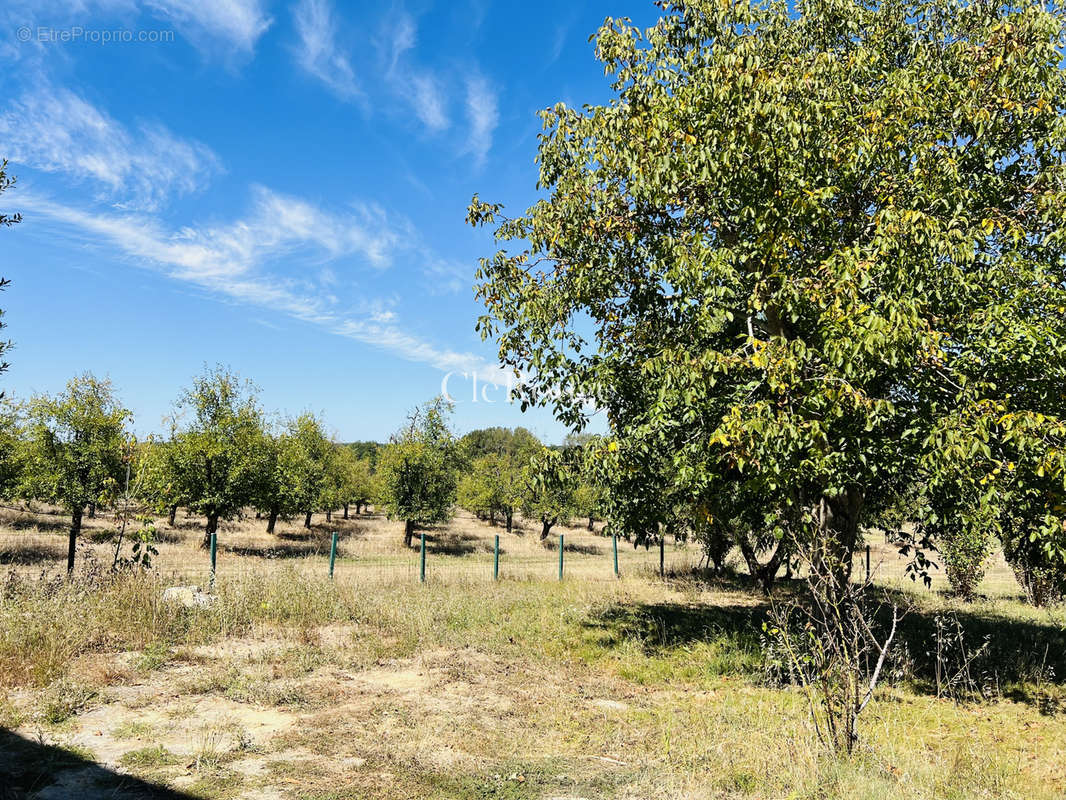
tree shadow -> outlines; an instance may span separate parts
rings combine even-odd
[[[969,666],[977,693],[1033,705],[1049,715],[1066,709],[1066,629],[983,609],[914,608],[914,598],[899,591],[887,591],[874,616],[872,627],[883,641],[891,624],[892,604],[908,610],[898,625],[891,666],[887,671],[918,693],[936,695],[938,675],[952,674],[969,654],[972,658]],[[710,605],[675,603],[614,604],[586,620],[586,625],[605,649],[638,642],[647,655],[660,655],[701,641],[725,639],[750,655],[757,655],[762,647],[762,626],[770,611],[769,599],[753,596],[751,604]],[[790,581],[775,588],[775,596],[782,604],[802,595],[802,581]],[[722,590],[752,590],[745,581],[721,576],[710,582]],[[750,675],[758,679],[757,659],[748,659]]]
[[[116,798],[124,800],[194,800],[193,796],[131,776],[122,774],[96,763],[80,753],[26,738],[6,729],[0,728],[0,800],[26,800],[51,787],[47,794],[57,797],[100,798]]]
[[[597,643],[604,648],[614,648],[634,641],[639,642],[646,655],[658,655],[726,634],[746,651],[757,651],[760,646],[760,631],[768,609],[767,604],[710,606],[674,603],[635,604],[627,603],[612,605],[591,617],[585,625],[595,634]]]
[[[175,544],[181,544],[187,541],[186,536],[179,531],[156,526],[155,535],[155,541],[160,543]]]
[[[83,529],[82,536],[85,540],[95,544],[104,544],[113,542],[118,537],[119,533],[118,529],[110,528],[106,529]]]
[[[952,607],[941,609],[909,609],[898,624],[896,660],[905,671],[911,675],[916,688],[927,693],[936,693],[936,674],[951,675],[967,661],[974,684],[983,691],[1021,702],[1039,705],[1043,711],[1055,711],[1048,704],[1047,687],[1054,687],[1057,695],[1066,687],[1066,628],[1014,617],[993,610]],[[876,614],[877,628],[884,632],[890,624],[891,610],[888,606],[894,602],[904,609],[914,601],[890,591]]]
[[[0,548],[0,565],[13,565],[24,566],[65,560],[67,555],[67,546],[65,542],[61,543],[57,541],[45,543],[41,542],[28,542],[24,544],[13,544]]]
[[[565,541],[564,546],[564,552],[593,556],[602,555],[607,551],[596,544],[587,544]],[[540,542],[545,549],[553,552],[558,550],[558,541],[557,537],[550,537]]]
[[[27,514],[21,514],[6,522],[6,526],[16,531],[29,530],[37,530],[43,532],[67,532],[71,526],[71,520],[67,517],[59,517],[54,515],[42,516],[35,516],[29,511]]]
[[[330,540],[323,541],[316,538],[300,543],[239,546],[228,546],[224,548],[224,552],[239,556],[268,559],[277,559],[300,558],[318,555],[328,555],[331,544]]]
[[[345,526],[338,531],[342,538],[348,538],[356,540],[360,540],[364,539],[375,530],[375,526],[372,524],[370,519],[360,519],[345,521]]]
[[[204,518],[188,517],[180,519],[176,519],[173,525],[167,524],[167,527],[173,530],[190,531],[196,531],[202,533],[205,528],[206,521]]]
[[[275,533],[277,539],[285,541],[306,542],[316,538],[319,534],[313,530],[302,529],[298,531],[286,531]]]
[[[493,544],[485,541],[480,537],[473,534],[456,532],[441,528],[434,528],[432,533],[427,530],[426,535],[426,548],[428,554],[458,556],[480,553],[493,553]],[[414,545],[416,549],[420,547],[419,534],[415,536]]]

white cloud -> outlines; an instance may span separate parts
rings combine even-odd
[[[323,83],[342,99],[352,99],[361,93],[348,57],[339,48],[336,41],[336,26],[329,0],[301,0],[293,10],[294,22],[299,39],[299,45],[296,50],[297,62],[306,72]]]
[[[200,227],[185,227],[168,234],[154,217],[141,214],[110,215],[87,212],[31,196],[22,202],[25,208],[113,241],[128,255],[166,266],[171,277],[208,284],[243,277],[283,257],[299,252],[310,260],[328,260],[355,255],[363,257],[369,265],[379,268],[389,266],[394,251],[405,239],[407,223],[391,223],[379,209],[364,206],[344,214],[327,212],[297,198],[275,192],[264,187],[254,187],[251,209],[248,215],[234,222]]]
[[[191,37],[227,42],[248,53],[253,51],[259,38],[272,25],[272,20],[264,10],[260,0],[145,0],[146,7],[171,20]]]
[[[400,11],[395,14],[393,27],[389,33],[389,45],[390,49],[389,72],[396,71],[401,58],[410,50],[414,48],[416,41],[416,26],[412,17],[406,11]]]
[[[506,383],[502,369],[471,353],[460,353],[425,340],[404,329],[388,302],[370,299],[342,302],[329,290],[336,277],[312,285],[277,274],[269,268],[281,259],[290,264],[296,255],[306,260],[338,258],[349,254],[364,257],[371,266],[384,266],[412,237],[407,223],[388,219],[380,210],[364,207],[342,214],[323,211],[303,201],[259,186],[253,193],[252,209],[244,218],[227,224],[169,231],[153,217],[142,214],[94,213],[25,193],[18,199],[25,214],[46,217],[96,243],[106,243],[140,264],[153,267],[170,277],[233,301],[249,304],[319,326],[331,332],[391,352],[409,361],[428,364],[442,370],[476,373],[481,381]]]
[[[484,162],[492,145],[493,135],[499,121],[498,107],[496,95],[482,76],[474,75],[467,79],[466,107],[470,128],[467,150],[472,154],[479,165]]]
[[[5,144],[5,155],[13,161],[47,172],[63,172],[79,179],[95,181],[117,205],[149,209],[157,208],[172,194],[184,194],[199,190],[220,167],[218,159],[207,146],[195,141],[180,139],[160,124],[142,124],[136,134],[73,92],[43,84],[17,98],[0,116],[0,140]]]
[[[410,108],[422,123],[433,133],[439,133],[451,125],[447,110],[448,99],[447,90],[437,76],[419,66],[408,54],[415,49],[417,42],[417,24],[409,13],[400,9],[390,17],[390,25],[385,32],[387,51],[387,66],[385,70],[387,82],[393,93]]]
[[[447,128],[450,124],[445,107],[446,101],[441,88],[435,78],[427,74],[417,74],[410,77],[411,93],[409,98],[416,113],[425,125],[436,132]]]

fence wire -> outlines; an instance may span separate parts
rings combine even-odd
[[[328,576],[333,532],[337,534],[334,580],[372,584],[421,580],[421,538],[425,536],[425,577],[427,581],[466,582],[492,579],[530,581],[558,580],[560,533],[563,541],[563,578],[570,580],[613,580],[616,576],[613,538],[602,534],[602,525],[558,526],[542,542],[536,522],[519,520],[513,532],[482,522],[461,509],[450,523],[426,527],[416,535],[412,547],[403,547],[403,525],[379,514],[313,515],[311,528],[304,528],[302,518],[279,521],[273,534],[266,533],[266,521],[249,512],[221,525],[217,534],[216,581],[252,575],[261,576],[286,568],[311,576]],[[0,511],[0,570],[29,578],[55,578],[66,574],[70,518],[59,509],[1,506]],[[180,512],[171,526],[165,518],[155,519],[149,556],[152,571],[167,583],[206,585],[211,581],[210,549],[204,547],[204,519]],[[133,557],[141,523],[129,521],[123,533],[120,515],[105,510],[84,519],[75,554],[75,574],[104,573]],[[693,574],[705,564],[699,545],[667,540],[661,554],[657,546],[635,548],[625,540],[617,540],[617,568],[622,577]],[[915,586],[906,573],[907,560],[879,533],[868,534],[870,572],[877,583],[900,587]],[[1020,589],[1000,553],[994,553],[980,591],[990,595],[1015,595]],[[864,547],[855,555],[854,576],[865,578],[867,555]],[[942,572],[933,572],[933,590],[947,587]],[[734,553],[731,568],[743,574],[744,567]],[[142,555],[149,543],[141,542]]]

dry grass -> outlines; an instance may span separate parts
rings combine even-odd
[[[317,526],[308,540],[295,524],[268,538],[252,518],[222,528],[216,606],[193,610],[161,603],[161,589],[176,579],[206,581],[205,556],[198,548],[199,530],[183,519],[160,549],[160,574],[81,582],[10,578],[0,597],[0,724],[0,781],[26,787],[91,772],[99,790],[74,781],[69,796],[111,798],[131,775],[191,797],[220,798],[780,798],[1058,798],[1066,795],[1066,728],[1059,717],[1066,667],[1062,613],[1031,610],[999,595],[968,607],[923,590],[913,592],[904,651],[879,699],[863,720],[864,747],[848,761],[819,750],[798,694],[766,684],[760,651],[763,602],[738,583],[655,578],[659,553],[620,547],[622,580],[613,580],[609,539],[567,528],[566,581],[555,580],[558,551],[541,545],[534,529],[510,536],[463,515],[450,525],[429,531],[429,582],[417,582],[417,553],[400,545],[400,526],[376,517]],[[994,681],[996,692],[986,702],[958,705],[932,696],[924,647],[935,614],[957,613],[976,639],[991,631],[997,644],[979,665]],[[329,530],[344,534],[335,582],[325,578]],[[694,551],[667,547],[667,567],[679,575],[696,558]],[[503,581],[491,582],[491,536],[501,535]],[[264,553],[283,544],[302,548],[299,553]],[[62,536],[25,527],[12,535]]]
[[[412,549],[402,546],[402,525],[379,514],[364,514],[344,521],[338,513],[328,522],[323,514],[314,515],[311,529],[304,529],[301,518],[279,521],[274,536],[265,532],[266,522],[248,512],[237,520],[220,523],[217,570],[220,577],[260,574],[284,565],[309,575],[326,574],[332,531],[339,535],[336,577],[363,583],[392,583],[399,579],[418,580],[419,570],[418,540]],[[603,581],[614,579],[611,539],[600,534],[600,522],[591,533],[584,525],[556,526],[547,541],[539,540],[539,523],[517,518],[514,532],[510,534],[459,509],[451,523],[426,528],[428,579],[442,581],[491,579],[495,536],[500,536],[500,577],[518,580],[542,580],[556,578],[558,567],[557,535],[564,534],[564,573],[567,578]],[[0,564],[22,575],[57,577],[65,573],[67,521],[52,508],[38,514],[0,509]],[[210,575],[208,554],[201,547],[204,519],[180,513],[173,527],[163,519],[157,520],[159,554],[154,559],[155,571],[171,582],[206,584]],[[84,521],[85,531],[78,549],[78,571],[111,566],[117,525],[110,515],[101,512],[96,519]],[[871,568],[877,583],[907,591],[926,591],[906,575],[907,560],[877,532],[866,537],[871,547]],[[1017,598],[1021,590],[998,549],[992,556],[978,592],[989,598]],[[618,541],[619,565],[622,575],[655,575],[659,569],[658,549],[635,548],[625,541]],[[685,574],[700,564],[701,552],[697,546],[669,542],[665,549],[665,568],[672,574]],[[948,587],[941,570],[933,570],[932,590],[939,593]],[[856,555],[856,575],[866,570],[863,552]],[[739,573],[746,571],[735,556],[732,566]]]

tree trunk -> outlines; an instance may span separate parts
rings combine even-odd
[[[311,528],[312,516],[312,511],[307,511],[305,515],[304,528],[309,529]]]
[[[355,503],[355,515],[358,516],[362,513],[361,509],[363,504],[360,500]]]
[[[415,524],[414,520],[406,520],[405,524],[404,539],[404,544],[406,548],[411,546],[415,529]]]
[[[758,554],[750,541],[741,536],[737,538],[739,547],[744,558],[753,581],[765,594],[769,595],[783,559],[788,555],[785,539],[779,541],[773,553],[765,564],[759,563]]]
[[[78,536],[81,530],[83,511],[81,507],[77,507],[72,512],[72,520],[69,534],[68,543],[67,572],[68,576],[72,575],[74,569],[75,559],[76,544]]]
[[[540,537],[541,542],[549,536],[550,530],[557,520],[542,517],[542,529]]]
[[[326,522],[328,523],[332,521],[332,509],[327,509],[326,512]]]
[[[512,532],[513,522],[513,511],[509,510],[506,515],[506,529],[509,534]]]
[[[829,582],[829,591],[834,599],[845,596],[852,572],[853,556],[859,535],[859,520],[864,498],[860,491],[851,488],[843,495],[831,498],[821,497],[813,510],[813,515],[816,526],[816,540],[811,543],[810,562],[812,571],[817,572],[819,577]]]
[[[587,527],[588,531],[594,531],[594,517],[590,515],[588,519],[588,523]]]
[[[96,506],[95,502],[90,502],[88,505],[88,513],[87,515],[89,519],[94,519],[96,511]]]
[[[202,543],[202,547],[207,550],[210,546],[211,535],[217,533],[217,530],[219,515],[213,512],[208,512],[207,521],[204,538]]]
[[[491,508],[489,516],[490,525],[494,527],[496,526],[496,510]]]
[[[172,505],[169,510],[168,523],[170,527],[173,527],[175,524],[177,509],[178,509],[177,505]]]
[[[349,517],[349,505],[347,502],[343,504],[343,519],[348,521]]]
[[[266,531],[269,534],[273,534],[275,530],[276,522],[280,511],[276,507],[272,507],[269,513]]]
[[[260,520],[262,518],[262,514],[260,510],[256,510],[255,518],[256,520]]]

